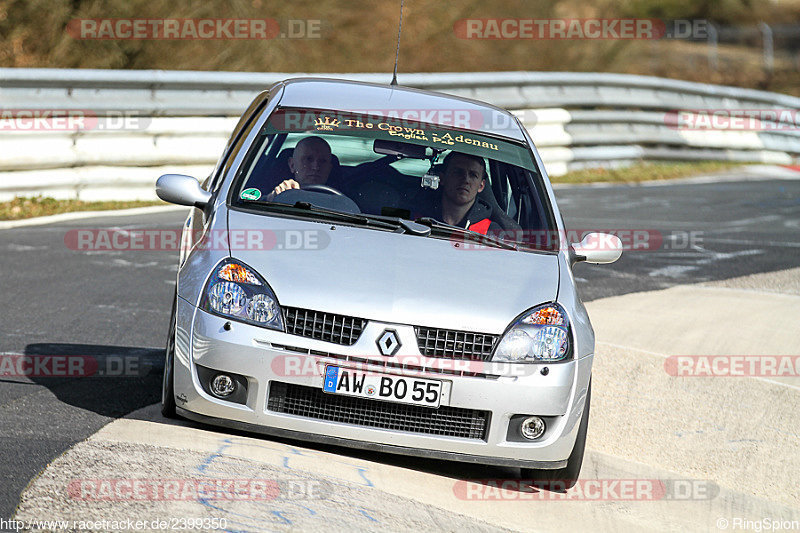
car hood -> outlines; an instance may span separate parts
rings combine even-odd
[[[462,241],[458,247],[453,241],[343,225],[229,211],[228,224],[231,254],[256,270],[270,285],[281,305],[341,314],[385,322],[500,334],[517,315],[538,304],[556,300],[559,279],[558,256],[554,254],[519,252],[486,247],[475,248]],[[247,236],[250,232],[263,236],[263,244],[249,244]]]

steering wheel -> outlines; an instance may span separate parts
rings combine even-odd
[[[330,186],[322,184],[310,184],[301,186],[301,189],[313,192],[318,192],[325,193],[338,196],[347,196],[338,190]]]

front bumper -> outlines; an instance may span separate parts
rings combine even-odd
[[[575,443],[591,371],[592,356],[560,364],[518,365],[454,362],[445,359],[440,371],[386,367],[387,361],[421,359],[412,327],[370,321],[354,346],[344,346],[233,322],[230,331],[223,327],[228,320],[207,313],[178,298],[174,385],[178,412],[187,418],[220,426],[309,441],[409,455],[484,464],[549,469],[564,467]],[[267,408],[271,384],[277,382],[321,390],[325,363],[341,367],[442,380],[442,406],[490,412],[484,438],[454,437],[336,422],[272,411]],[[203,390],[196,366],[242,375],[247,378],[247,398],[242,405],[215,398]],[[526,441],[514,429],[518,415],[544,416],[548,427],[543,437],[535,441]],[[401,349],[394,357],[379,356],[374,342],[386,328],[394,329],[400,335]],[[474,372],[478,376],[464,375],[464,364]],[[550,370],[545,375],[539,371],[545,366]]]

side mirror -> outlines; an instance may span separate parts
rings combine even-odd
[[[197,179],[190,176],[178,174],[165,174],[158,179],[156,185],[156,192],[158,197],[167,202],[180,205],[192,206],[202,209],[206,207],[211,198],[212,194],[201,187]]]
[[[623,247],[620,239],[616,235],[603,233],[588,233],[580,243],[572,244],[571,247],[574,253],[573,262],[585,261],[592,264],[609,264],[618,260],[621,256]]]

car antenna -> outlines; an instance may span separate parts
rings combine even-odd
[[[397,73],[399,53],[400,43],[400,39],[402,27],[403,4],[403,0],[401,0],[400,5],[400,12],[398,32],[397,45],[396,50],[396,54],[394,66],[393,78],[390,85],[394,86],[398,86],[397,79]]]

